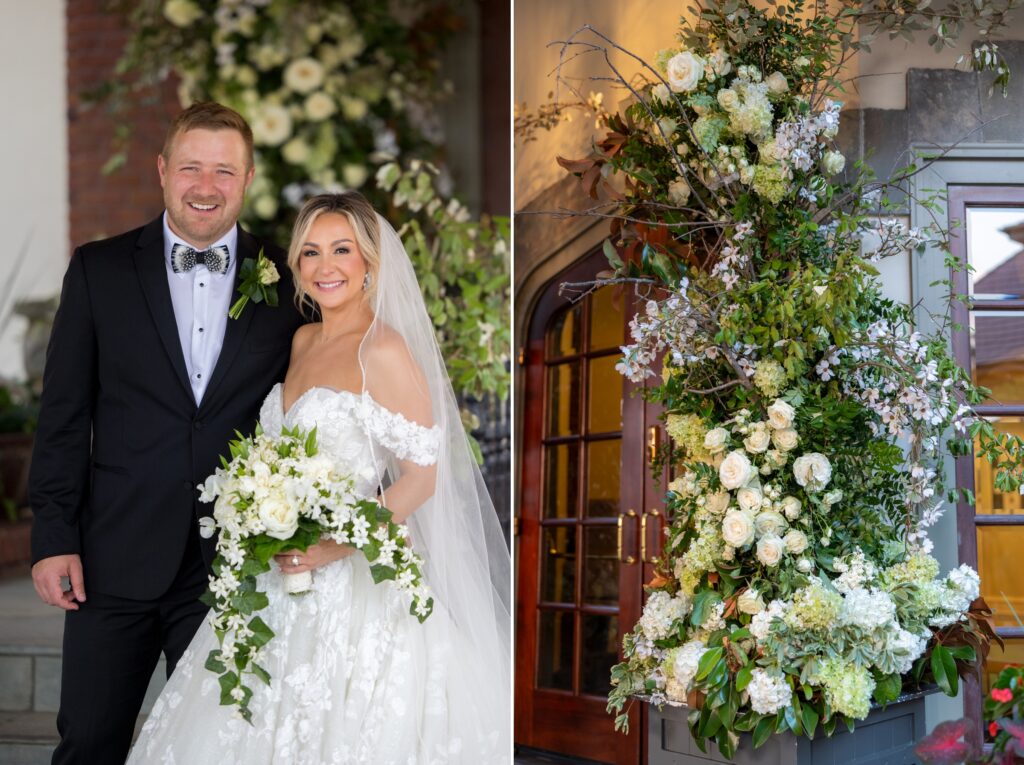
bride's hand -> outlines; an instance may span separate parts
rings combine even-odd
[[[274,557],[282,573],[293,574],[313,570],[345,557],[354,552],[354,548],[337,543],[331,540],[325,540],[311,546],[304,552],[297,550],[284,551]]]

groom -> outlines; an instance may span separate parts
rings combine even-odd
[[[30,481],[34,585],[42,600],[65,610],[61,699],[57,723],[62,738],[52,762],[98,765],[124,763],[145,691],[162,651],[170,673],[202,621],[206,608],[197,601],[205,588],[215,542],[199,538],[197,519],[211,508],[198,503],[196,486],[217,467],[235,430],[251,431],[264,395],[286,372],[292,334],[302,321],[292,302],[293,287],[283,251],[244,232],[236,222],[254,173],[252,130],[239,114],[216,103],[202,103],[188,108],[173,121],[157,165],[167,211],[141,228],[78,248],[70,260],[48,351]],[[244,260],[256,258],[260,248],[277,266],[279,307],[249,303],[238,320],[228,318]],[[61,577],[69,578],[70,589],[63,591]]]

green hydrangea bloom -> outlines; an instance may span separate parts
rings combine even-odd
[[[842,597],[836,592],[828,590],[817,580],[795,592],[791,606],[784,619],[790,627],[798,630],[833,629],[842,605]]]
[[[858,720],[865,718],[869,714],[871,696],[875,687],[875,681],[866,667],[848,661],[843,658],[830,658],[822,663],[815,680],[824,687],[826,699],[834,711]]]
[[[758,195],[767,199],[773,204],[778,204],[787,194],[789,190],[789,181],[785,176],[783,168],[777,164],[758,164],[754,170],[753,188]]]
[[[786,383],[786,375],[784,367],[778,362],[773,359],[764,359],[756,363],[753,381],[757,388],[768,397],[776,397],[781,393]]]
[[[696,139],[705,152],[711,153],[716,149],[721,139],[722,133],[728,128],[728,119],[719,114],[710,114],[699,117],[693,124],[693,132]]]

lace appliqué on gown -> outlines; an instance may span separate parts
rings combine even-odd
[[[273,677],[269,688],[253,678],[252,726],[235,716],[234,708],[219,706],[220,691],[216,676],[202,667],[209,652],[218,645],[212,628],[204,622],[157,702],[128,761],[132,763],[246,765],[277,763],[297,765],[444,765],[508,762],[509,752],[499,751],[508,720],[488,719],[479,696],[488,692],[460,673],[461,659],[473,653],[441,606],[423,625],[410,615],[408,600],[388,583],[373,584],[366,559],[357,553],[315,571],[312,591],[298,597],[285,593],[277,570],[259,576],[259,588],[267,592],[269,605],[260,615],[276,633],[260,662]],[[387,454],[426,465],[436,461],[441,435],[438,428],[426,428],[378,405],[369,395],[312,387],[283,412],[280,384],[266,397],[259,417],[266,433],[280,432],[282,426],[316,427],[320,449],[358,477],[358,490],[368,496],[376,494],[375,478]]]

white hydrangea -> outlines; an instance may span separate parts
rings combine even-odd
[[[673,678],[683,686],[688,689],[697,672],[698,666],[701,658],[705,652],[705,643],[700,640],[693,640],[680,647],[675,653],[675,657],[671,669]]]
[[[771,601],[766,608],[754,615],[749,626],[750,632],[758,641],[762,641],[767,638],[773,621],[778,618],[782,618],[785,614],[787,609],[785,602],[777,599]]]
[[[639,624],[644,635],[651,640],[658,640],[666,638],[669,634],[673,623],[686,617],[690,610],[690,600],[681,593],[674,596],[664,591],[656,591],[650,595],[645,605]]]
[[[771,673],[761,668],[755,668],[752,673],[752,678],[746,689],[749,695],[752,709],[756,712],[763,714],[773,714],[789,705],[792,699],[792,692],[784,677],[776,673]]]
[[[924,652],[927,646],[928,639],[910,632],[897,626],[898,627],[886,631],[886,642],[885,649],[892,657],[895,667],[895,671],[902,675],[910,671],[914,663]]]
[[[840,614],[840,619],[843,624],[854,626],[870,631],[894,623],[896,619],[895,606],[890,596],[882,590],[873,589],[856,588],[846,592]]]

